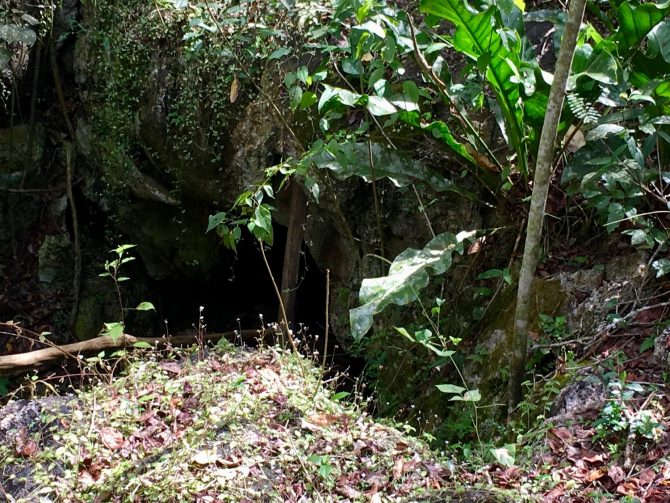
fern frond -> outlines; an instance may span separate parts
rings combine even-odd
[[[584,98],[575,93],[567,93],[566,100],[570,109],[574,116],[582,122],[584,126],[594,126],[597,124],[600,117],[600,113],[595,108],[592,103],[587,102]]]

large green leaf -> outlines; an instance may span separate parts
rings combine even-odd
[[[648,35],[648,50],[652,48],[659,53],[666,63],[670,63],[670,21],[663,21],[657,25]]]
[[[635,5],[631,2],[623,1],[619,5],[617,10],[619,25],[619,29],[616,35],[617,39],[624,48],[631,50],[636,49],[638,45],[650,31],[670,13],[670,1],[659,4],[647,3],[640,5]]]
[[[372,326],[374,315],[380,313],[390,304],[405,305],[418,299],[418,292],[429,284],[429,276],[442,274],[451,267],[454,253],[462,254],[464,249],[464,241],[471,239],[477,231],[464,231],[456,235],[446,232],[437,236],[429,242],[423,250],[408,249],[397,256],[390,268],[387,276],[363,280],[359,294],[359,300],[362,305],[350,311],[350,324],[353,337],[357,340],[361,339]]]
[[[501,37],[495,16],[496,7],[492,6],[481,12],[472,12],[463,0],[421,0],[421,11],[447,20],[455,25],[456,31],[453,37],[454,48],[474,60],[479,65],[486,65],[485,74],[495,93],[499,107],[506,124],[509,143],[516,151],[520,162],[522,172],[527,173],[527,158],[523,130],[523,115],[520,88],[522,63],[520,58],[521,46],[517,35],[507,30],[505,42]]]
[[[374,172],[374,181],[384,178],[388,178],[398,187],[406,186],[418,182],[427,183],[435,192],[454,191],[472,199],[474,195],[460,188],[443,175],[433,170],[416,160],[386,148],[376,142],[372,144],[369,151],[367,143],[339,143],[333,140],[313,155],[309,160],[319,168],[331,170],[336,178],[343,180],[353,176],[359,176],[367,182],[372,182]],[[372,170],[370,163],[370,153],[372,158]]]

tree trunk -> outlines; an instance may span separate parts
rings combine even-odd
[[[538,260],[546,200],[552,171],[557,130],[579,31],[585,8],[586,0],[571,0],[568,16],[557,61],[540,140],[527,226],[526,239],[518,287],[512,348],[511,368],[508,385],[509,397],[509,409],[511,410],[522,400],[522,384],[524,379],[527,354],[529,313],[533,280]]]

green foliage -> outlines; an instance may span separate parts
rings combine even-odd
[[[565,316],[551,316],[540,312],[539,317],[540,327],[546,337],[556,340],[562,340],[566,333],[567,326],[565,321],[567,321]]]
[[[667,84],[670,73],[670,67],[659,45],[670,42],[666,28],[670,5],[664,4],[622,2],[611,12],[619,28],[607,37],[600,34],[591,26],[587,32],[575,61],[577,70],[571,81],[572,90],[567,101],[573,115],[584,133],[586,144],[569,160],[561,178],[571,194],[581,194],[610,233],[624,226],[623,233],[629,235],[633,245],[648,248],[656,246],[666,250],[668,235],[656,217],[667,213],[667,156],[663,153],[670,144],[667,126],[670,121],[670,95]],[[663,263],[658,263],[655,267],[660,277],[668,271]]]
[[[130,310],[143,311],[156,310],[151,302],[143,301],[134,308],[126,308],[121,294],[120,283],[128,281],[129,277],[120,275],[120,270],[123,265],[135,260],[135,258],[127,254],[127,251],[137,246],[133,244],[123,244],[110,251],[114,255],[114,259],[105,261],[104,269],[107,271],[98,275],[101,277],[108,277],[113,281],[117,296],[120,312],[120,322],[109,323],[105,323],[102,335],[108,335],[115,339],[120,338],[124,334],[125,313]]]
[[[609,442],[610,450],[618,451],[618,446],[623,442],[630,442],[629,436],[642,438],[646,442],[657,443],[661,440],[664,427],[660,422],[663,416],[663,412],[656,403],[650,400],[653,396],[649,396],[642,407],[638,409],[633,405],[636,399],[648,392],[641,384],[626,381],[626,376],[624,375],[619,378],[613,380],[608,384],[609,392],[608,400],[594,423],[596,432],[595,439]]]
[[[321,192],[319,168],[341,180],[354,176],[370,183],[386,178],[399,187],[420,183],[439,193],[455,192],[478,202],[477,196],[461,188],[458,177],[420,164],[403,155],[403,139],[433,137],[441,141],[465,163],[464,176],[486,169],[500,172],[500,183],[478,177],[496,195],[511,188],[515,174],[531,175],[538,130],[544,118],[552,75],[541,69],[524,34],[522,3],[509,1],[472,4],[454,0],[422,0],[421,5],[429,29],[413,29],[408,13],[386,2],[336,1],[333,10],[304,32],[307,41],[301,49],[313,58],[290,65],[282,77],[282,98],[293,115],[289,124],[300,124],[299,136],[306,150],[282,163],[284,176],[299,176],[317,202]],[[661,146],[670,139],[666,126],[670,121],[667,52],[667,6],[624,2],[601,14],[612,31],[603,34],[587,23],[583,26],[573,66],[560,133],[586,144],[564,157],[562,176],[570,195],[584,199],[611,233],[621,226],[636,245],[666,247],[667,235],[653,218],[667,213],[666,187],[670,184]],[[463,253],[462,239],[443,233],[420,250],[408,249],[395,258],[387,276],[364,279],[359,294],[360,306],[350,312],[351,336],[361,342],[377,314],[415,302],[432,277],[446,273],[456,253]],[[234,248],[245,226],[260,240],[271,243],[271,196],[264,187],[278,187],[266,179],[242,195],[231,211],[211,216],[208,230],[216,229],[226,245]],[[431,352],[433,357],[449,359],[454,355],[449,339],[444,340],[438,326],[382,330],[386,337],[398,334]],[[511,151],[496,157],[472,126],[470,112],[483,113],[493,115]],[[545,317],[540,320],[546,338],[558,339],[565,336],[565,317]],[[527,14],[527,19],[552,21],[556,25],[555,40],[560,40],[565,19],[562,11]],[[453,80],[454,70],[442,56],[444,48],[458,52],[470,61]],[[486,270],[476,280],[498,279],[511,286],[512,278],[508,268]],[[270,62],[289,63],[294,48],[275,48],[264,53]],[[670,270],[670,262],[660,257],[652,265],[660,276]],[[462,397],[468,393],[446,383],[441,390]],[[389,356],[381,343],[377,357],[381,366]],[[447,21],[455,28],[445,36],[438,22]],[[490,296],[494,292],[482,286],[477,295]]]
[[[515,465],[516,449],[516,444],[508,444],[501,448],[493,448],[489,450],[499,464],[503,466],[509,467],[513,467]]]
[[[510,145],[516,151],[520,165],[520,170],[524,175],[528,173],[528,158],[526,150],[526,136],[521,99],[522,97],[521,84],[525,87],[529,94],[533,93],[535,86],[534,68],[522,59],[522,40],[520,34],[515,28],[520,28],[521,10],[511,2],[498,2],[479,12],[474,11],[461,0],[421,0],[421,11],[447,20],[455,25],[456,31],[451,40],[453,48],[471,58],[486,77],[496,96],[498,106],[504,122],[499,123],[503,128],[503,134],[507,137]],[[504,26],[503,15],[514,22],[512,26]]]
[[[334,468],[330,460],[330,456],[326,455],[310,455],[307,459],[308,462],[315,464],[318,468],[317,472],[327,485],[330,486],[334,483],[334,476],[333,472]]]
[[[265,169],[266,179],[251,189],[244,192],[239,196],[230,210],[218,213],[210,216],[206,233],[215,230],[222,239],[224,245],[228,248],[234,250],[242,236],[241,227],[246,226],[250,233],[258,240],[271,246],[273,242],[273,231],[271,213],[274,209],[270,204],[263,201],[267,198],[274,199],[274,191],[271,181],[280,176],[279,191],[294,173],[295,169],[289,168],[287,162]]]
[[[474,231],[464,232],[455,235],[448,233],[444,233],[437,236],[426,245],[423,250],[407,249],[396,258],[391,265],[387,276],[362,280],[359,297],[359,301],[362,305],[350,311],[350,319],[351,331],[354,339],[361,339],[372,326],[374,315],[380,313],[390,304],[405,305],[416,300],[419,291],[427,286],[431,275],[440,275],[450,268],[455,253],[462,254],[465,243],[475,235]]]
[[[107,184],[103,195],[112,210],[122,206],[127,190],[127,176],[139,170],[154,176],[171,190],[175,199],[190,195],[196,184],[201,191],[204,178],[211,181],[222,173],[221,165],[228,162],[231,126],[241,116],[246,105],[258,99],[258,88],[267,87],[276,96],[276,88],[263,76],[273,74],[281,56],[289,57],[300,33],[315,26],[324,13],[317,4],[298,3],[294,8],[279,0],[265,1],[261,10],[255,2],[224,1],[205,3],[160,0],[155,2],[98,0],[86,6],[86,23],[81,45],[92,65],[84,69],[87,111],[96,148],[94,152],[103,168],[102,180]]]

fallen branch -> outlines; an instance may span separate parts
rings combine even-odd
[[[163,347],[168,345],[177,346],[187,345],[196,343],[196,335],[182,335],[170,337],[145,338],[137,337],[125,333],[122,337],[101,336],[89,340],[60,346],[56,346],[20,354],[0,356],[0,376],[7,376],[20,374],[50,364],[70,358],[80,361],[79,355],[83,353],[99,352],[100,350],[130,347],[137,343],[146,343],[152,346]],[[240,338],[246,342],[251,342],[263,336],[259,330],[243,330],[220,333],[211,333],[204,336],[205,340],[216,340],[224,338],[234,341],[235,338]]]

